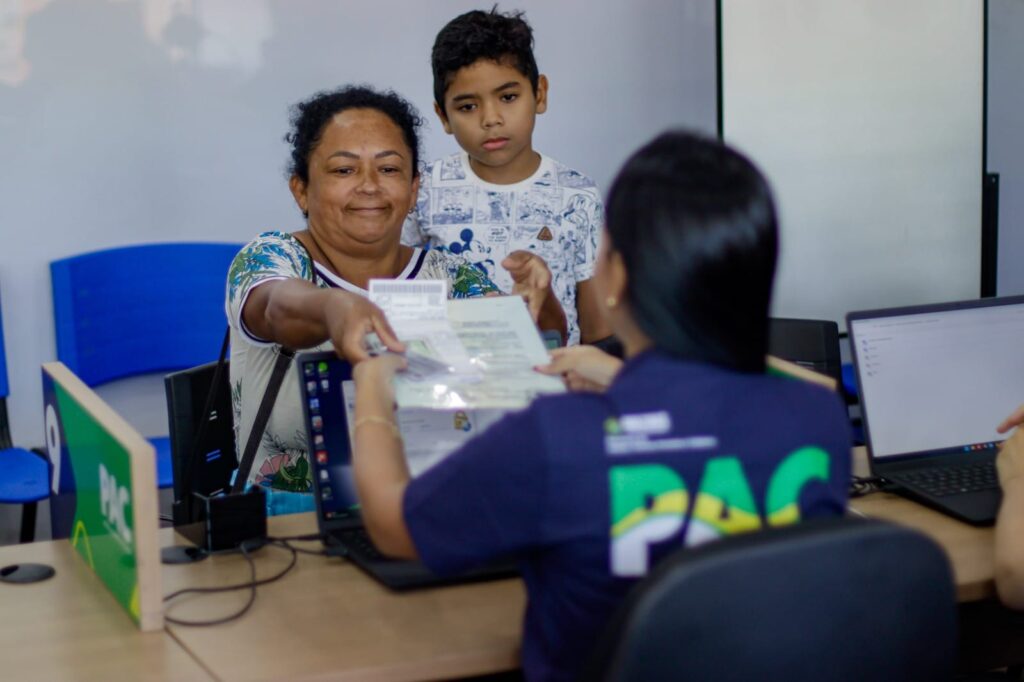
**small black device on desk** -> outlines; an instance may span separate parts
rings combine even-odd
[[[1003,436],[996,432],[996,425],[1024,400],[1024,296],[1018,296],[850,313],[846,318],[859,387],[867,449],[873,474],[898,485],[897,492],[973,525],[993,524],[1002,498],[993,461]]]
[[[365,529],[359,510],[351,459],[351,443],[345,392],[346,382],[351,392],[351,365],[341,359],[332,351],[299,353],[296,364],[298,369],[316,502],[318,526],[328,553],[343,556],[372,577],[391,589],[399,590],[511,577],[518,573],[514,562],[508,561],[490,564],[456,576],[438,576],[420,562],[390,559],[381,554],[373,545]]]

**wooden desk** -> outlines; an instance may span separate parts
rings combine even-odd
[[[935,511],[922,505],[890,493],[875,493],[851,501],[850,506],[853,512],[869,518],[884,519],[916,529],[935,540],[945,551],[950,559],[957,587],[957,597],[960,602],[977,601],[996,597],[994,581],[994,533],[992,528],[972,526]],[[867,475],[866,453],[862,447],[853,449],[854,471],[859,475]]]
[[[142,633],[101,582],[87,567],[66,540],[0,547],[0,565],[35,562],[49,564],[57,570],[55,577],[40,583],[21,585],[0,583],[0,678],[15,680],[212,680],[202,667],[164,631]]]
[[[0,548],[0,564],[35,561],[52,564],[59,572],[55,579],[32,586],[0,585],[0,670],[18,679],[220,679],[224,680],[315,679],[388,681],[432,679],[499,672],[516,668],[526,593],[518,579],[395,594],[387,590],[341,559],[300,554],[297,566],[279,582],[259,587],[256,602],[248,613],[237,621],[211,628],[168,625],[165,633],[141,634],[65,541]],[[983,600],[994,596],[991,528],[975,528],[893,495],[875,494],[852,502],[854,512],[911,526],[934,538],[951,558],[960,601]],[[164,593],[191,586],[220,586],[249,580],[249,566],[240,555],[222,555],[195,564],[163,567]],[[248,591],[181,597],[167,613],[173,618],[204,620],[230,614],[246,602]],[[317,530],[313,513],[269,519],[271,536],[308,534]],[[286,566],[291,554],[274,546],[256,552],[258,577],[272,575]],[[161,544],[186,543],[170,529],[161,530]],[[854,452],[855,470],[864,472],[864,453]],[[320,548],[317,542],[296,544],[311,549]]]
[[[520,580],[506,580],[396,594],[387,590],[341,559],[300,554],[297,566],[281,581],[260,587],[252,609],[239,620],[210,629],[167,625],[168,633],[221,680],[283,679],[382,680],[423,680],[497,672],[517,667],[526,592]],[[163,574],[165,593],[187,586],[216,586],[249,580],[249,566],[240,555],[215,556],[194,565],[165,567]],[[184,596],[166,614],[176,618],[201,620],[226,615],[243,605],[248,596],[247,590],[221,595]],[[299,535],[317,531],[313,514],[271,518],[269,531],[272,536]],[[289,563],[290,553],[277,547],[265,547],[256,554],[259,577],[275,574]],[[320,543],[296,543],[315,550]]]

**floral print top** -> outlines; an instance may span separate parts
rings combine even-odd
[[[297,278],[313,282],[320,288],[338,288],[366,296],[366,291],[342,279],[314,261],[307,250],[293,235],[283,232],[262,233],[238,253],[230,266],[226,290],[226,313],[231,331],[230,380],[237,453],[240,459],[254,419],[270,378],[280,346],[252,334],[242,323],[241,313],[249,293],[260,284],[280,279]],[[254,460],[249,479],[250,483],[288,492],[312,492],[311,469],[299,387],[291,371],[283,381]],[[478,268],[464,258],[445,251],[415,249],[412,257],[398,279],[444,279],[448,281],[450,298],[466,298],[501,292],[499,288]],[[333,346],[326,342],[311,350],[328,350]]]

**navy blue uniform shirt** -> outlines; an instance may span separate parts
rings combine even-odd
[[[540,398],[525,410],[508,416],[408,485],[404,500],[404,516],[417,551],[428,566],[442,575],[463,570],[501,555],[519,557],[528,595],[522,650],[522,667],[528,680],[572,680],[625,592],[673,549],[771,525],[781,525],[816,516],[842,514],[845,510],[850,463],[850,444],[846,412],[838,397],[816,386],[772,376],[737,373],[648,351],[627,362],[605,395],[571,394]]]

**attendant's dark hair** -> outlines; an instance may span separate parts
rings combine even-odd
[[[474,10],[458,16],[445,25],[437,35],[433,47],[431,57],[435,103],[445,113],[444,96],[459,69],[469,66],[483,59],[510,66],[520,72],[530,83],[535,94],[538,86],[539,73],[533,52],[533,34],[521,11],[505,14],[499,13],[496,4],[489,12]]]
[[[370,109],[378,111],[389,117],[401,130],[405,142],[411,152],[413,177],[419,173],[419,143],[418,130],[423,120],[414,106],[393,91],[377,91],[367,86],[348,86],[336,90],[318,92],[309,98],[294,105],[291,109],[291,129],[283,138],[292,146],[288,171],[289,175],[296,176],[307,184],[309,180],[309,159],[322,137],[326,125],[335,115],[350,109]]]
[[[621,255],[627,274],[626,299],[636,324],[657,348],[687,358],[748,372],[764,371],[768,339],[768,314],[777,254],[777,222],[771,191],[765,178],[746,157],[717,141],[681,131],[664,133],[637,151],[619,172],[607,197],[606,222],[611,249]]]

